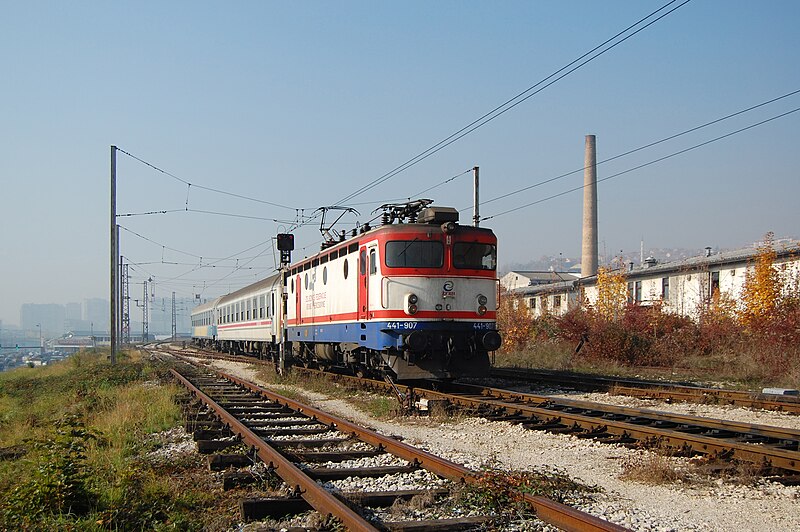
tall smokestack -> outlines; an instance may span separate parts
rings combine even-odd
[[[583,219],[582,251],[581,266],[581,277],[586,277],[596,275],[598,266],[597,203],[596,147],[596,140],[595,135],[586,135],[585,140],[584,186]]]

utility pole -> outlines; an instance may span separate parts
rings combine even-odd
[[[39,348],[40,354],[40,361],[42,361],[44,348],[41,324],[37,324],[36,326],[39,330],[39,338],[40,350]]]
[[[474,208],[473,223],[474,227],[479,227],[480,218],[479,211],[479,167],[475,166],[473,169],[474,175]]]
[[[148,282],[146,279],[143,283],[143,302],[142,306],[143,314],[143,323],[142,344],[146,343],[149,335],[149,324],[148,293]]]
[[[122,282],[121,296],[122,302],[122,336],[121,340],[123,344],[130,344],[130,306],[129,277],[129,265],[124,263],[121,282]]]
[[[119,254],[117,237],[118,231],[116,220],[116,156],[117,146],[111,145],[111,181],[110,214],[110,310],[110,322],[109,326],[111,339],[111,349],[110,360],[112,365],[115,365],[117,360],[117,301],[117,288],[118,284],[117,275],[117,258]]]
[[[117,306],[118,310],[115,324],[117,332],[117,345],[122,346],[122,333],[123,311],[124,304],[122,296],[123,272],[123,258],[121,254],[118,254],[118,272],[116,292],[117,294]],[[116,228],[116,238],[118,250],[120,246],[120,237],[119,226],[117,223]]]
[[[177,329],[176,298],[176,294],[173,290],[172,295],[172,340],[176,340],[177,336]]]

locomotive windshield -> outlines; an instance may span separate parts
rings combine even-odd
[[[440,268],[443,266],[444,248],[442,242],[432,241],[425,241],[412,240],[408,241],[390,241],[386,243],[385,254],[386,267],[407,268]]]
[[[495,245],[475,242],[456,242],[453,247],[453,267],[462,269],[495,270],[497,262],[497,253]]]

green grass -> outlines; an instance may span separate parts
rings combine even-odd
[[[208,496],[191,484],[176,490],[176,485],[197,463],[173,463],[165,473],[145,457],[157,445],[146,437],[174,426],[181,420],[180,409],[173,400],[179,389],[168,381],[160,379],[166,368],[144,360],[138,353],[123,353],[118,364],[111,366],[104,351],[77,354],[58,364],[34,368],[21,368],[0,374],[0,448],[22,448],[24,456],[0,461],[0,530],[26,529],[31,530],[143,530],[147,529],[198,530],[203,528],[201,509]]]

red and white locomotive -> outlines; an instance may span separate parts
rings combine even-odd
[[[387,373],[398,380],[437,379],[487,375],[490,352],[499,348],[502,340],[496,329],[498,285],[496,270],[497,242],[492,230],[458,224],[458,212],[453,208],[429,207],[425,201],[403,206],[392,206],[377,229],[365,226],[349,239],[324,245],[320,253],[290,265],[282,276],[274,276],[195,309],[192,319],[200,324],[215,323],[216,327],[198,326],[192,330],[196,341],[224,350],[276,356],[281,337],[295,362],[328,366],[348,366],[361,373]],[[278,331],[280,293],[286,294],[285,330]]]

